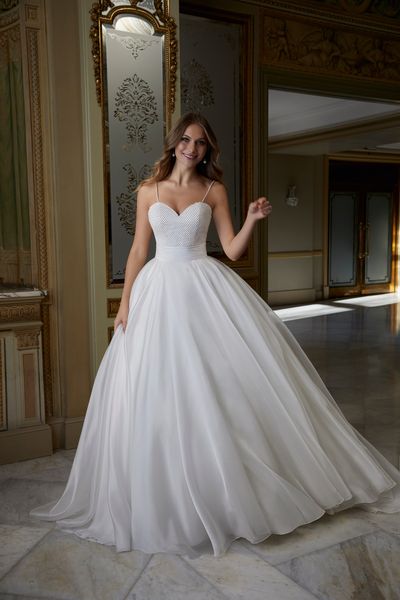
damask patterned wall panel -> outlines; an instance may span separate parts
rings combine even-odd
[[[240,78],[241,68],[240,60],[241,48],[241,28],[240,24],[185,14],[180,15],[181,98],[182,113],[188,111],[198,111],[204,114],[215,131],[221,148],[221,165],[224,171],[224,179],[228,189],[235,228],[240,227],[241,215],[241,131],[242,115]],[[208,251],[219,254],[222,250],[215,231],[211,230],[208,241]]]
[[[112,244],[110,260],[110,278],[114,281],[121,281],[124,277],[124,269],[131,244],[136,222],[136,197],[135,190],[140,181],[149,176],[153,163],[160,156],[164,134],[163,85],[163,42],[161,38],[153,35],[152,30],[147,33],[131,33],[105,26],[106,63],[107,67],[107,93],[109,144],[107,157],[109,161],[110,225]]]

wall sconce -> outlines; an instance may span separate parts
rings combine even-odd
[[[288,206],[292,207],[296,207],[298,204],[299,200],[297,196],[296,195],[296,185],[293,184],[288,186],[288,189],[285,201]]]

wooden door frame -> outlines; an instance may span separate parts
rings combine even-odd
[[[323,296],[325,300],[334,296],[347,295],[345,288],[336,288],[337,293],[332,293],[333,288],[329,287],[329,165],[331,161],[353,162],[366,163],[400,164],[400,158],[389,154],[377,153],[369,153],[365,155],[361,153],[346,153],[346,155],[338,154],[332,154],[324,156],[323,197]],[[393,275],[390,287],[391,292],[397,291],[399,279],[399,240],[400,236],[399,227],[399,202],[400,198],[393,198],[392,239],[392,271]],[[360,291],[361,295],[369,293],[379,293],[382,286],[369,286],[368,291]]]

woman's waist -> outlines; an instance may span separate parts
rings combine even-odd
[[[155,258],[162,261],[177,260],[184,261],[188,261],[197,259],[207,257],[206,243],[188,246],[187,245],[177,246],[171,246],[157,243]]]

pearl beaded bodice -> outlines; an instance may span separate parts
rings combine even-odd
[[[155,235],[158,250],[164,247],[192,247],[201,245],[205,245],[208,230],[210,223],[212,211],[210,206],[204,202],[196,202],[188,206],[182,213],[178,214],[169,206],[164,203],[158,201],[151,206],[149,210],[149,220]]]

